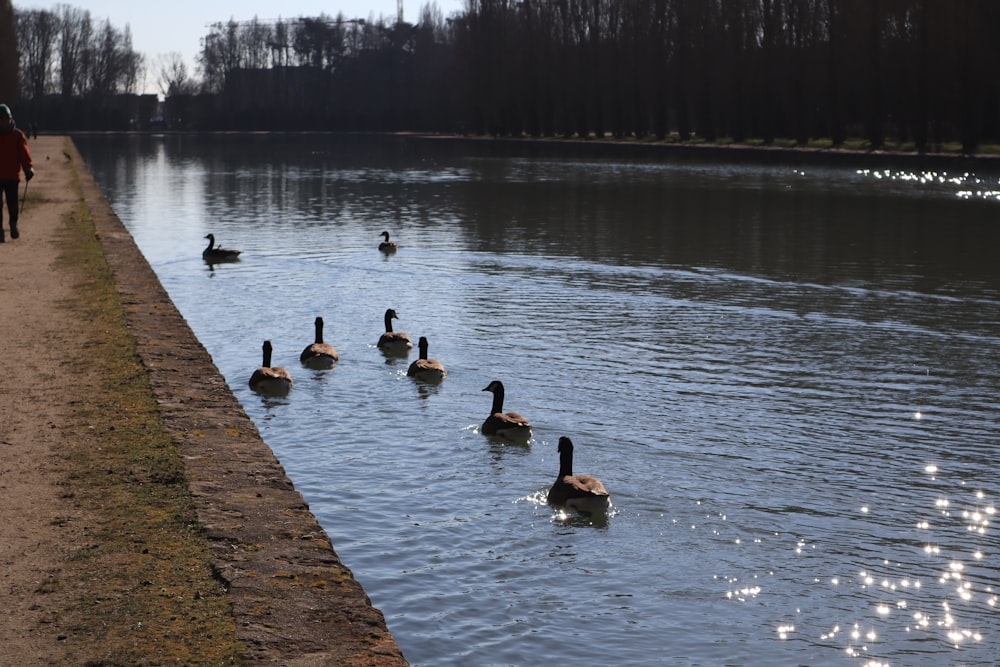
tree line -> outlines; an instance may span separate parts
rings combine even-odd
[[[99,98],[136,92],[143,72],[144,57],[132,48],[132,39],[128,26],[123,30],[114,27],[109,20],[95,22],[88,11],[61,4],[56,10],[29,10],[16,12],[17,49],[20,61],[21,97],[27,99],[38,99],[55,93],[63,97]]]
[[[888,140],[907,142],[923,151],[953,141],[972,153],[985,143],[1000,143],[1000,85],[994,71],[1000,57],[1000,3],[991,0],[467,0],[465,11],[444,18],[434,4],[423,6],[418,23],[323,16],[274,21],[230,21],[210,26],[202,41],[197,74],[190,75],[178,56],[160,58],[158,75],[170,122],[191,129],[280,129],[457,131],[507,136],[635,137],[722,140],[830,139],[835,145],[857,137],[878,148]],[[132,51],[128,31],[117,31],[108,23],[87,26],[86,13],[63,6],[56,11],[17,12],[23,100],[48,96],[95,99],[136,90],[142,57]]]

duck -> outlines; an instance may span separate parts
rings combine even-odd
[[[497,436],[514,440],[529,440],[532,434],[531,426],[528,420],[517,412],[503,412],[503,406],[505,394],[505,389],[502,381],[494,380],[481,391],[490,391],[493,395],[493,401],[490,414],[482,424],[481,431],[484,435]]]
[[[232,261],[237,260],[242,251],[233,249],[222,248],[221,246],[215,246],[215,239],[214,235],[210,233],[203,237],[209,240],[207,247],[203,250],[202,255],[203,259],[214,262],[227,261]]]
[[[420,355],[418,359],[411,363],[407,371],[407,375],[422,381],[436,383],[444,379],[447,375],[447,371],[441,362],[435,359],[428,358],[428,341],[426,337],[420,336],[418,343],[419,351]]]
[[[300,354],[300,362],[307,367],[317,369],[329,369],[339,360],[339,356],[335,348],[331,345],[323,341],[323,332],[324,322],[322,317],[315,317],[315,342],[307,346]]]
[[[403,332],[394,332],[392,326],[392,319],[399,319],[394,309],[386,309],[384,317],[385,333],[382,334],[377,344],[380,349],[388,353],[396,353],[405,354],[413,347],[413,343],[407,333]]]
[[[397,243],[389,241],[389,236],[390,236],[388,231],[384,231],[379,235],[384,237],[384,241],[379,244],[378,249],[383,252],[388,253],[392,253],[397,251],[398,247]]]
[[[272,346],[270,340],[265,340],[262,346],[263,354],[262,366],[254,371],[249,381],[249,385],[252,390],[261,394],[276,395],[286,395],[293,385],[293,380],[289,372],[285,368],[271,366]]]
[[[548,491],[547,502],[553,505],[559,505],[588,514],[606,512],[610,503],[610,495],[602,483],[595,477],[588,475],[573,475],[573,444],[569,437],[563,436],[559,438],[557,450],[560,456],[560,467],[557,479]]]

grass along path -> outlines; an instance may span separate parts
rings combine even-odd
[[[60,253],[54,269],[73,279],[72,295],[61,304],[79,325],[74,337],[78,344],[60,352],[71,356],[72,365],[88,369],[61,429],[62,455],[55,461],[62,497],[87,518],[82,541],[71,548],[57,576],[47,579],[38,591],[62,600],[62,610],[47,620],[57,631],[71,665],[238,665],[243,646],[237,641],[234,618],[224,584],[213,576],[211,550],[199,525],[184,474],[184,463],[164,428],[150,389],[147,372],[136,355],[135,344],[80,185],[78,167],[64,151],[76,202],[55,240]],[[63,372],[62,380],[75,383],[75,375]]]

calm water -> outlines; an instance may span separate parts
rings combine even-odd
[[[490,149],[414,140],[264,137],[84,138],[77,142],[120,217],[368,593],[414,666],[541,665],[568,659],[603,665],[1000,665],[1000,535],[996,526],[1000,443],[1000,185],[995,174],[955,174],[678,161],[638,162],[498,154]],[[577,471],[599,475],[614,496],[607,522],[560,515],[543,502],[558,467],[555,442],[563,434],[574,438]],[[450,374],[440,386],[421,386],[404,375],[410,360],[388,360],[374,347],[386,307],[400,313],[396,328],[426,338]],[[492,397],[481,390],[494,378],[507,384],[506,408],[531,418],[536,434],[528,445],[503,444],[478,433]],[[262,399],[246,387],[266,337],[297,382],[287,399]],[[308,371],[297,362],[318,314],[342,359],[333,371]],[[224,245],[243,249],[242,262],[208,267],[199,256],[209,231]],[[383,229],[401,246],[393,257],[376,251]]]

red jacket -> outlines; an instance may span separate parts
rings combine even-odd
[[[0,132],[0,181],[20,181],[20,170],[32,169],[32,162],[25,135],[20,129],[15,127],[7,132]]]

